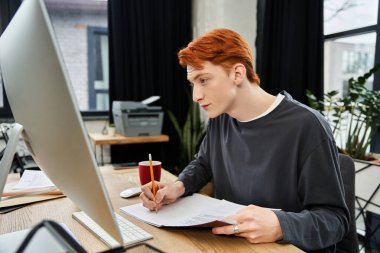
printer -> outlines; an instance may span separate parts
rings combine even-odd
[[[112,106],[113,117],[117,133],[126,136],[142,136],[157,135],[161,135],[163,119],[163,112],[161,106],[148,106],[148,99],[141,102],[129,101],[113,101]]]

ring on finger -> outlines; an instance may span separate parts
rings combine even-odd
[[[239,231],[239,229],[238,224],[234,224],[232,225],[233,227],[233,233],[238,233]]]

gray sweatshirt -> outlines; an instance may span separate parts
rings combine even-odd
[[[283,242],[289,242],[307,251],[316,250],[320,252],[335,252],[335,244],[340,241],[348,231],[349,212],[345,203],[343,186],[339,167],[337,149],[329,126],[320,113],[294,100],[285,92],[281,93],[286,96],[275,109],[263,117],[249,122],[240,122],[226,114],[221,115],[209,121],[206,135],[195,158],[183,171],[179,176],[179,180],[185,184],[185,196],[198,191],[209,181],[214,181],[214,197],[246,205],[252,204],[264,207],[282,209],[275,212],[279,220],[283,235]]]

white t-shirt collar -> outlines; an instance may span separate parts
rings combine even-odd
[[[239,121],[242,122],[248,122],[259,119],[260,118],[265,116],[274,110],[281,102],[284,98],[285,96],[281,94],[278,94],[276,97],[275,101],[272,104],[266,111],[252,119],[244,121]]]

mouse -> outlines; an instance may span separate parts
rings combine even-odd
[[[129,198],[140,194],[141,192],[141,188],[139,187],[135,187],[133,188],[127,188],[127,189],[122,191],[121,193],[120,191],[120,197],[125,198]]]

